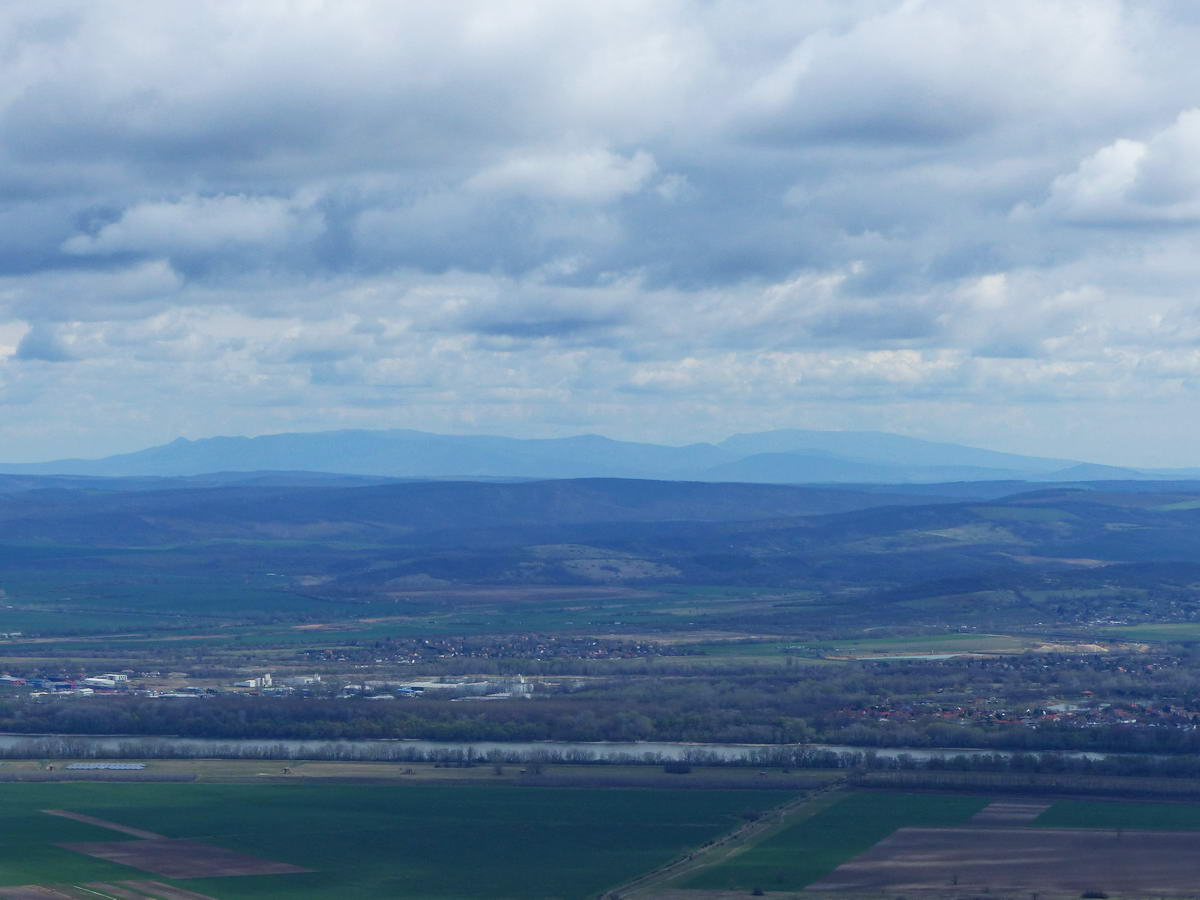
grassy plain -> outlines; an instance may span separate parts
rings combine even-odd
[[[45,808],[65,809],[178,838],[197,840],[258,857],[312,868],[311,873],[180,880],[171,883],[226,900],[259,900],[284,896],[301,900],[354,897],[418,896],[432,898],[550,897],[583,898],[661,864],[683,851],[736,827],[743,819],[794,796],[788,792],[558,789],[552,788],[288,784],[284,785],[21,783],[0,785],[0,885],[130,879],[140,872],[55,847],[54,843],[121,840],[118,833],[40,813]]]

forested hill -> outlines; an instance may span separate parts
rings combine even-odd
[[[718,484],[611,479],[580,479],[514,483],[452,482],[404,482],[351,487],[331,487],[242,484],[213,487],[99,491],[95,482],[83,487],[50,487],[0,493],[0,523],[6,540],[65,542],[104,545],[171,543],[201,539],[402,540],[412,536],[445,531],[642,522],[745,522],[816,515],[893,505],[924,505],[952,500],[934,495],[780,485]]]
[[[35,479],[23,489],[0,490],[0,541],[107,546],[180,544],[204,540],[371,541],[400,544],[449,542],[469,546],[474,536],[488,535],[487,544],[520,544],[528,538],[546,542],[587,533],[610,542],[634,541],[650,555],[689,540],[698,552],[711,542],[761,558],[768,548],[900,554],[969,547],[1046,557],[1083,557],[1106,561],[1129,561],[1149,558],[1191,560],[1200,549],[1200,482],[1114,482],[1030,490],[1029,484],[834,487],[588,479],[504,483],[420,481],[351,486],[273,483],[265,476],[249,483],[160,489],[100,490],[102,478],[77,486],[40,487]]]
[[[359,485],[273,484],[266,474],[250,483],[207,487],[101,489],[102,483],[0,490],[0,586],[27,597],[43,571],[73,572],[69,594],[91,590],[96,584],[218,572],[239,580],[271,573],[274,581],[322,598],[365,602],[433,588],[702,585],[804,592],[834,610],[856,610],[876,618],[883,603],[892,618],[951,615],[961,623],[969,610],[1036,621],[1055,620],[1066,613],[1085,619],[1150,610],[1167,621],[1200,614],[1195,598],[1200,575],[1200,482],[1107,482],[1032,490],[1020,484],[922,486],[841,488],[602,479],[510,483],[412,482]],[[765,632],[795,624],[787,601],[758,608],[754,628]],[[745,624],[748,609],[740,605],[729,622]]]

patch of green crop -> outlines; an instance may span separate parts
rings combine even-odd
[[[1200,640],[1200,623],[1179,623],[1177,624],[1155,624],[1101,627],[1096,629],[1097,635],[1145,641],[1187,642]]]
[[[1057,828],[1094,828],[1140,830],[1200,830],[1200,804],[1074,801],[1065,800],[1056,802],[1033,822],[1034,826]]]

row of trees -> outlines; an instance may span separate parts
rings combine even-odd
[[[0,702],[0,732],[27,733],[173,735],[197,738],[310,739],[414,738],[450,741],[629,741],[650,740],[781,745],[818,742],[870,747],[965,747],[1027,751],[1052,750],[1179,753],[1200,751],[1200,732],[1189,723],[1200,693],[1200,678],[1194,669],[1168,661],[1059,659],[1053,665],[1030,662],[1043,656],[990,661],[783,668],[743,675],[715,669],[690,677],[625,677],[597,680],[581,691],[539,693],[531,702],[456,703],[437,698],[410,699],[381,704],[351,700],[226,696],[180,701],[131,697],[12,697]],[[1039,722],[1035,729],[1018,720],[1027,704],[1034,706],[1061,692],[1066,683],[1091,684],[1114,700],[1124,695],[1168,697],[1141,727],[1107,723],[1099,710],[1094,724]]]

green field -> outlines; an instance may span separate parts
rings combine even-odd
[[[199,840],[244,853],[316,869],[313,873],[165,881],[225,900],[276,898],[420,897],[435,898],[585,898],[662,864],[682,852],[737,826],[747,816],[792,797],[788,792],[585,789],[426,786],[10,783],[0,785],[0,885],[125,880],[148,877],[143,872],[55,847],[55,842],[128,840],[120,833],[40,813],[43,808],[65,809],[179,838]]]
[[[879,638],[813,641],[724,641],[690,645],[689,649],[707,656],[726,658],[766,657],[798,654],[808,652],[848,654],[878,654],[882,656],[912,652],[1003,652],[1023,649],[1030,641],[1002,634],[939,633],[930,635],[902,636]]]
[[[200,565],[195,561],[175,558],[170,552],[114,554],[112,563],[122,565],[120,578],[88,558],[61,569],[18,568],[10,558],[14,548],[0,546],[0,601],[0,632],[21,632],[24,637],[2,644],[6,655],[36,655],[39,641],[49,637],[70,637],[74,643],[103,642],[107,649],[134,653],[179,652],[180,633],[187,633],[187,650],[243,651],[276,648],[320,647],[395,638],[492,634],[498,631],[584,633],[595,631],[674,632],[696,627],[693,619],[744,608],[744,601],[722,600],[728,590],[715,590],[695,595],[690,591],[625,596],[619,587],[611,597],[593,593],[565,599],[545,591],[522,597],[520,589],[502,599],[486,594],[475,598],[468,587],[448,607],[445,598],[416,595],[394,602],[333,602],[291,591],[289,577],[223,571],[219,566],[207,574],[174,571]],[[331,626],[323,630],[300,630],[293,626],[319,623]]]
[[[1200,830],[1200,805],[1175,803],[1058,801],[1035,820],[1034,825],[1040,827],[1067,828],[1095,828],[1141,830],[1176,830],[1187,831]]]
[[[842,799],[812,816],[787,827],[746,850],[684,880],[680,887],[692,889],[796,891],[826,875],[835,868],[869,848],[900,827],[913,826],[942,827],[960,825],[990,802],[984,797],[862,792],[846,794]]]
[[[881,654],[928,651],[933,652],[991,652],[1020,650],[1029,643],[1019,638],[1001,634],[978,634],[944,633],[929,635],[881,638],[838,642],[824,642],[813,646],[836,648],[855,653],[877,653]]]
[[[1145,641],[1181,642],[1200,641],[1200,623],[1191,622],[1175,624],[1153,624],[1103,627],[1095,630],[1103,637]]]
[[[759,658],[776,656],[800,649],[806,645],[793,641],[759,641],[729,640],[687,645],[688,650],[708,657],[731,658],[743,658],[750,657]]]

